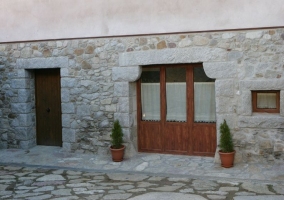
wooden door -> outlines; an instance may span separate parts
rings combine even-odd
[[[216,124],[211,122],[194,119],[198,113],[195,109],[195,83],[201,82],[208,81],[214,84],[214,80],[208,78],[205,74],[201,64],[183,65],[156,65],[143,68],[142,76],[137,85],[137,93],[138,145],[138,150],[144,152],[152,152],[176,154],[196,155],[203,156],[214,156],[216,148]],[[142,102],[153,96],[157,95],[158,92],[160,98],[154,97],[154,103],[159,104],[158,109],[154,106]],[[151,92],[144,90],[150,85],[155,88]],[[158,110],[153,113],[152,110]],[[194,70],[196,69],[201,69],[203,70]],[[149,109],[145,108],[146,105]]]
[[[35,83],[36,105],[36,113],[37,141],[37,145],[56,146],[62,146],[62,134],[61,111],[61,106],[60,73],[60,69],[40,69],[35,71]]]

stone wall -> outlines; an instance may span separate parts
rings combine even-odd
[[[0,148],[28,148],[36,144],[35,139],[34,89],[33,70],[41,68],[61,68],[62,121],[63,149],[85,153],[108,154],[109,136],[114,119],[120,119],[125,133],[125,141],[128,148],[127,156],[134,154],[137,148],[136,95],[136,86],[135,82],[141,74],[141,66],[153,64],[188,63],[202,62],[206,73],[209,77],[216,79],[216,100],[217,128],[225,118],[233,132],[237,153],[237,161],[259,161],[263,162],[284,160],[284,112],[283,108],[284,100],[284,56],[284,29],[264,29],[260,30],[221,32],[215,32],[163,35],[122,37],[118,38],[82,39],[0,44],[0,134],[1,138]],[[250,90],[274,89],[281,90],[281,114],[256,114],[251,112],[251,95]]]

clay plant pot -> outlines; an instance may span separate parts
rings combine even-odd
[[[234,161],[235,151],[227,153],[222,153],[224,152],[219,151],[219,153],[221,161],[221,166],[225,168],[228,168],[233,167],[234,163]]]
[[[110,148],[112,156],[112,160],[115,162],[121,162],[123,160],[125,147],[123,144],[122,147],[118,149],[112,148],[112,145]]]

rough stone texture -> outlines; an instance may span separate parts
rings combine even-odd
[[[284,107],[280,105],[280,114],[252,114],[251,99],[251,90],[280,90],[280,104],[284,104],[284,83],[283,64],[284,28],[277,29],[243,30],[237,31],[158,35],[145,36],[141,37],[137,36],[118,38],[107,38],[46,41],[0,44],[0,51],[0,148],[28,148],[36,144],[35,122],[34,69],[47,68],[60,68],[61,78],[61,89],[63,133],[63,149],[69,151],[78,151],[86,153],[108,154],[109,136],[114,119],[120,119],[122,123],[126,142],[129,147],[126,156],[133,155],[137,149],[137,127],[136,86],[135,82],[141,75],[141,66],[155,64],[203,63],[205,73],[210,77],[216,79],[215,89],[216,93],[217,139],[219,135],[220,120],[227,119],[234,137],[239,161],[283,162],[284,156],[283,120],[284,112]],[[264,140],[259,131],[269,136]]]

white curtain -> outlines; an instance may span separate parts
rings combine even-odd
[[[257,93],[257,108],[276,108],[276,94],[274,93]]]
[[[195,82],[194,85],[194,121],[197,122],[215,122],[216,120],[215,93],[215,83],[213,82],[204,83],[206,82]]]
[[[142,119],[144,120],[159,121],[160,119],[160,83],[142,83],[141,85],[141,89],[142,109]]]
[[[215,82],[206,83],[196,82],[194,85],[194,122],[215,122],[216,118],[215,109],[216,111],[215,102]],[[167,121],[186,121],[186,83],[167,83],[166,86],[167,110]],[[160,83],[142,83],[141,86],[142,112],[142,120],[160,121]]]
[[[166,120],[169,121],[186,121],[186,83],[166,83],[166,93],[167,107],[167,111]]]

